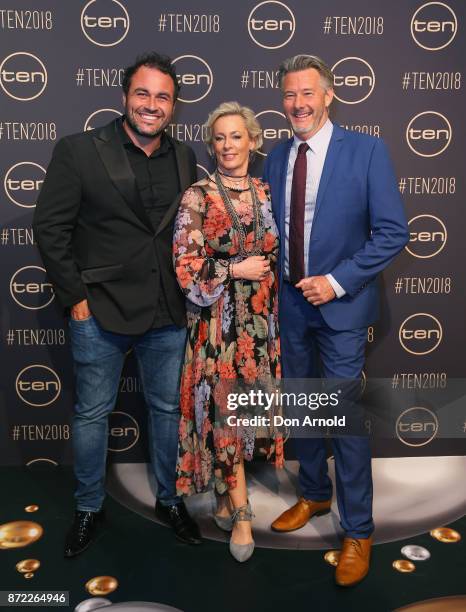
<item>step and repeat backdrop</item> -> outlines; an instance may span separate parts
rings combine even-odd
[[[366,377],[388,378],[392,390],[411,391],[412,402],[402,403],[392,436],[374,441],[374,456],[465,454],[463,433],[446,439],[439,432],[439,423],[428,403],[416,402],[417,393],[447,388],[449,381],[464,376],[466,226],[464,222],[464,111],[465,5],[461,0],[442,2],[362,0],[267,1],[240,0],[236,2],[145,0],[3,0],[0,9],[0,179],[0,199],[2,402],[0,421],[0,464],[71,463],[70,419],[73,401],[73,376],[66,324],[36,248],[31,224],[35,205],[54,145],[62,136],[103,125],[121,113],[121,81],[123,69],[140,53],[152,49],[172,56],[182,88],[169,134],[192,145],[197,155],[200,178],[211,166],[202,141],[203,124],[209,111],[225,100],[236,100],[253,108],[263,128],[264,146],[253,166],[257,176],[271,147],[291,134],[282,111],[276,71],[281,60],[301,52],[320,55],[335,72],[335,98],[330,118],[348,129],[384,138],[391,152],[409,221],[410,243],[383,276],[382,319],[369,329]],[[110,460],[128,462],[146,460],[146,418],[135,365],[129,354],[109,430]],[[426,433],[417,439],[407,439],[409,430]]]

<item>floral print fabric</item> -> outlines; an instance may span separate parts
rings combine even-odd
[[[255,245],[253,210],[250,190],[242,192],[229,191],[229,195],[246,234],[245,255],[252,254],[254,249],[269,259],[271,267],[269,275],[263,281],[229,280],[228,265],[244,258],[239,252],[240,238],[215,183],[207,178],[195,184],[185,192],[176,219],[173,250],[174,263],[178,281],[187,299],[188,321],[188,339],[181,381],[181,411],[177,490],[178,494],[188,495],[206,490],[214,485],[220,494],[236,486],[236,469],[242,457],[249,460],[255,453],[271,460],[278,466],[283,466],[283,440],[280,432],[249,427],[225,427],[223,418],[219,418],[219,391],[223,383],[244,380],[250,382],[280,379],[280,352],[278,330],[277,274],[278,232],[272,215],[268,187],[257,179],[252,179],[264,224],[264,233],[261,242]]]

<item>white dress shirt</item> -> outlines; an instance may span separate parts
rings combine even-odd
[[[295,136],[289,155],[286,179],[285,208],[285,237],[284,272],[285,278],[289,278],[289,249],[290,205],[292,184],[294,165],[297,157],[299,144],[306,142],[310,148],[306,151],[307,169],[305,200],[304,239],[304,266],[305,276],[309,276],[308,269],[310,237],[316,204],[316,200],[324,164],[333,129],[333,123],[328,119],[319,131],[306,141],[302,141]],[[330,274],[325,274],[326,277],[332,286],[338,299],[347,293]]]

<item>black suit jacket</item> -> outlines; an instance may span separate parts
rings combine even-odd
[[[67,308],[84,299],[88,299],[91,312],[105,329],[121,334],[142,334],[151,327],[154,320],[162,282],[172,319],[179,326],[185,325],[185,301],[177,283],[172,264],[172,237],[174,220],[182,194],[196,179],[196,160],[193,151],[187,146],[167,136],[174,146],[179,178],[180,192],[168,209],[158,228],[154,231],[143,207],[137,188],[135,178],[117,130],[118,118],[102,128],[62,138],[56,145],[37,204],[33,224],[35,235],[49,278],[62,305]]]

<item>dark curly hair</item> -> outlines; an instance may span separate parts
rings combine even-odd
[[[131,80],[134,74],[141,66],[145,66],[156,69],[163,73],[168,75],[172,78],[174,85],[174,102],[178,98],[180,87],[175,70],[173,66],[171,58],[153,51],[138,56],[133,64],[125,69],[122,81],[122,88],[125,95],[127,95],[131,84]]]

